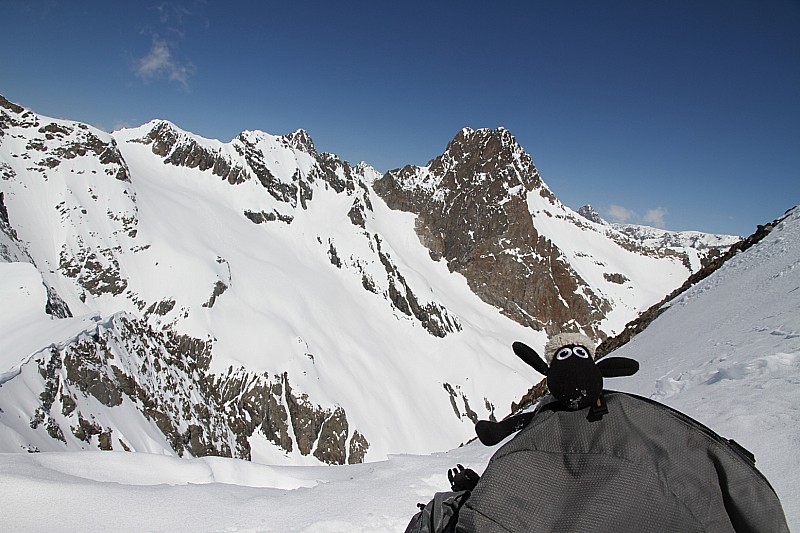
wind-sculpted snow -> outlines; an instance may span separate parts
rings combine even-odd
[[[270,466],[215,457],[180,460],[172,457],[116,452],[90,452],[82,454],[0,454],[0,495],[5,503],[3,527],[20,533],[53,529],[99,532],[107,530],[113,515],[113,530],[122,532],[191,530],[195,531],[347,533],[402,532],[420,502],[427,503],[435,492],[449,487],[446,471],[459,462],[482,471],[493,450],[471,445],[451,452],[427,456],[394,455],[386,461],[342,467],[298,466]],[[69,498],[64,498],[64,490],[69,490]]]

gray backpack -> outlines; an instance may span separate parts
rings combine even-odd
[[[780,501],[765,477],[755,468],[755,457],[732,440],[724,439],[699,422],[662,404],[642,397],[603,389],[603,378],[630,375],[639,370],[637,361],[620,357],[610,357],[595,361],[594,345],[583,334],[558,334],[546,345],[546,361],[524,343],[513,343],[514,353],[546,377],[550,397],[531,412],[523,413],[498,422],[479,421],[475,429],[482,443],[493,446],[518,430],[518,434],[495,453],[482,476],[450,509],[446,520],[424,522],[432,527],[452,528],[454,519],[456,533],[605,533],[649,532],[712,533],[785,533],[789,531]],[[414,532],[443,531],[447,529],[409,529]],[[431,506],[431,512],[444,507]]]
[[[470,497],[460,509],[456,531],[461,533],[528,532],[768,532],[789,532],[779,499],[765,477],[756,469],[753,456],[734,442],[723,438],[695,420],[654,401],[623,393],[602,391],[606,411],[601,418],[588,421],[586,409],[569,410],[559,402],[550,403],[539,410],[516,436],[495,453]]]
[[[470,491],[437,492],[428,504],[421,506],[421,510],[413,516],[404,533],[454,533],[460,509],[469,496]]]

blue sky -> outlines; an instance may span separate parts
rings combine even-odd
[[[383,2],[285,1],[219,2],[192,0],[180,2],[119,1],[1,0],[4,24],[0,37],[0,95],[42,114],[86,122],[109,131],[163,117],[198,135],[228,141],[247,128],[281,135],[299,128],[308,130],[319,150],[335,153],[353,164],[363,160],[383,171],[409,164],[423,164],[440,154],[461,127],[507,127],[532,157],[545,181],[562,201],[575,209],[589,202],[607,219],[686,229],[746,235],[800,202],[800,4],[797,0],[741,1],[473,1]]]

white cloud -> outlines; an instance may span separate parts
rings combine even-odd
[[[619,205],[613,204],[608,209],[607,214],[609,218],[615,222],[620,223],[626,223],[632,219],[636,218],[636,213],[624,207]]]
[[[665,225],[665,217],[668,213],[667,209],[660,207],[656,207],[658,208],[651,209],[646,212],[644,216],[644,221],[648,224],[654,226],[658,228],[663,228]]]
[[[136,75],[146,81],[157,78],[164,77],[172,81],[178,82],[186,89],[188,89],[189,78],[193,71],[193,67],[190,63],[182,64],[176,61],[173,56],[169,44],[165,41],[154,36],[150,51],[143,57],[135,62],[134,69]]]

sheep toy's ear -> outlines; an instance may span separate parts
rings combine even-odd
[[[549,368],[547,364],[539,355],[536,351],[525,344],[517,341],[512,344],[513,352],[521,359],[539,373],[543,375],[547,375]]]
[[[639,363],[635,360],[624,357],[610,357],[608,358],[604,358],[596,362],[597,367],[600,369],[602,376],[606,378],[630,376],[636,373],[639,369]]]

